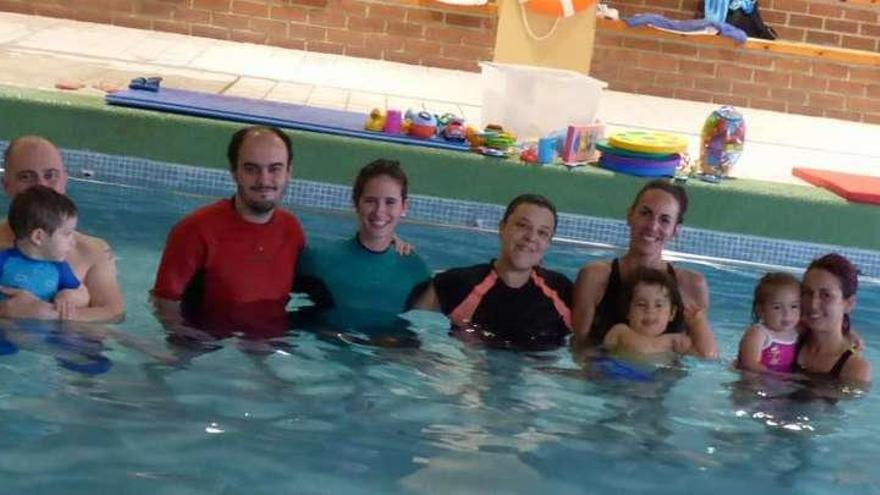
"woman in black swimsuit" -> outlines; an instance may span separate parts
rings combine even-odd
[[[607,331],[614,325],[626,321],[625,286],[639,268],[646,267],[666,272],[677,281],[684,303],[686,329],[692,340],[696,354],[703,357],[716,357],[718,353],[717,343],[708,321],[707,313],[709,302],[708,286],[702,274],[685,268],[673,268],[672,264],[662,259],[662,252],[668,242],[678,235],[687,209],[688,199],[684,189],[665,180],[656,180],[647,183],[638,193],[626,216],[631,236],[626,254],[619,258],[588,263],[581,269],[574,286],[572,320],[575,347],[581,350],[584,346],[601,344]]]
[[[871,381],[871,366],[862,353],[854,349],[856,342],[850,323],[850,314],[855,306],[859,272],[847,258],[833,252],[815,260],[810,264],[802,279],[801,322],[804,328],[802,341],[799,345],[796,366],[799,370],[808,374],[826,376],[830,378],[867,383]]]

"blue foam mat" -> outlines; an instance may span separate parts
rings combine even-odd
[[[396,135],[367,131],[363,127],[368,115],[361,113],[319,108],[309,106],[178,89],[160,88],[157,92],[131,89],[108,94],[106,100],[107,104],[163,111],[173,113],[249,123],[275,126],[283,128],[321,132],[329,134],[459,151],[469,151],[468,143],[449,142],[438,138],[424,140],[403,135]]]

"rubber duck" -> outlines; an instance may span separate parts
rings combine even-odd
[[[480,147],[485,146],[485,139],[483,135],[477,129],[472,126],[467,126],[465,132],[465,137],[469,144],[471,148],[475,149]]]
[[[366,130],[376,132],[382,132],[384,129],[386,121],[386,114],[376,107],[370,113],[364,127]]]

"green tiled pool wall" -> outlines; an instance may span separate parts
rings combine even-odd
[[[235,188],[228,171],[161,162],[139,158],[73,150],[63,150],[64,158],[73,180],[93,180],[133,187],[169,190],[212,197],[228,196]],[[804,267],[817,256],[833,250],[848,255],[868,276],[880,277],[880,252],[833,245],[790,241],[740,234],[730,234],[686,226],[682,233],[669,247],[673,251],[701,256],[791,267]],[[494,229],[503,215],[504,205],[442,198],[418,194],[411,196],[408,219],[426,223]],[[628,230],[625,221],[566,213],[560,213],[557,237],[611,247],[624,247],[628,240]],[[285,204],[293,210],[303,207],[345,211],[351,211],[351,186],[297,179],[292,182],[285,197]],[[0,141],[0,154],[4,151],[8,143]]]
[[[570,171],[562,167],[537,167],[466,153],[431,149],[299,131],[289,131],[294,144],[295,181],[290,191],[292,204],[348,209],[348,186],[361,165],[380,157],[399,159],[409,175],[411,193],[416,197],[411,214],[422,220],[443,223],[494,226],[504,204],[521,192],[535,192],[551,197],[562,214],[560,236],[619,246],[626,244],[626,229],[622,221],[631,200],[645,180],[587,167]],[[89,153],[78,168],[99,168],[100,162],[117,163],[120,156],[126,165],[116,172],[111,165],[101,172],[102,180],[137,185],[216,195],[226,194],[233,189],[226,170],[225,151],[229,137],[241,124],[108,106],[100,98],[0,87],[0,139],[7,140],[22,134],[42,134],[68,150],[67,159],[73,173],[77,173],[77,150]],[[876,259],[880,246],[880,212],[873,206],[853,204],[817,188],[732,179],[719,185],[691,181],[685,185],[691,199],[684,234],[670,248],[677,251],[770,264],[802,266],[817,254],[831,250],[846,251],[868,273],[880,273]]]

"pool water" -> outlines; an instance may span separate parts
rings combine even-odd
[[[712,318],[724,359],[710,362],[687,358],[658,372],[653,381],[630,380],[585,373],[565,349],[537,354],[472,349],[448,336],[445,319],[419,311],[406,315],[422,342],[421,349],[384,349],[323,340],[308,332],[295,332],[276,353],[248,353],[236,339],[224,340],[222,349],[195,357],[185,368],[168,368],[111,341],[107,343],[112,370],[92,377],[61,368],[51,354],[26,350],[1,358],[0,476],[4,493],[91,493],[122,489],[126,494],[349,493],[749,493],[880,493],[880,477],[874,463],[880,456],[879,401],[874,393],[831,387],[840,400],[788,395],[798,385],[770,380],[748,381],[728,366],[749,318],[752,288],[760,273],[745,267],[703,262],[694,266],[707,275],[712,295]],[[81,209],[80,229],[104,237],[114,246],[128,309],[126,321],[118,326],[158,347],[165,346],[163,331],[151,314],[147,297],[168,228],[187,212],[212,199],[78,181],[69,191]],[[413,243],[433,269],[484,262],[497,253],[497,234],[420,225],[403,225],[400,236]],[[853,322],[867,341],[869,358],[877,356],[875,337],[880,305],[880,287],[864,283]],[[311,240],[345,238],[354,231],[353,219],[345,215],[307,211],[298,213]],[[573,244],[556,244],[545,263],[573,277],[584,262],[614,254]]]

